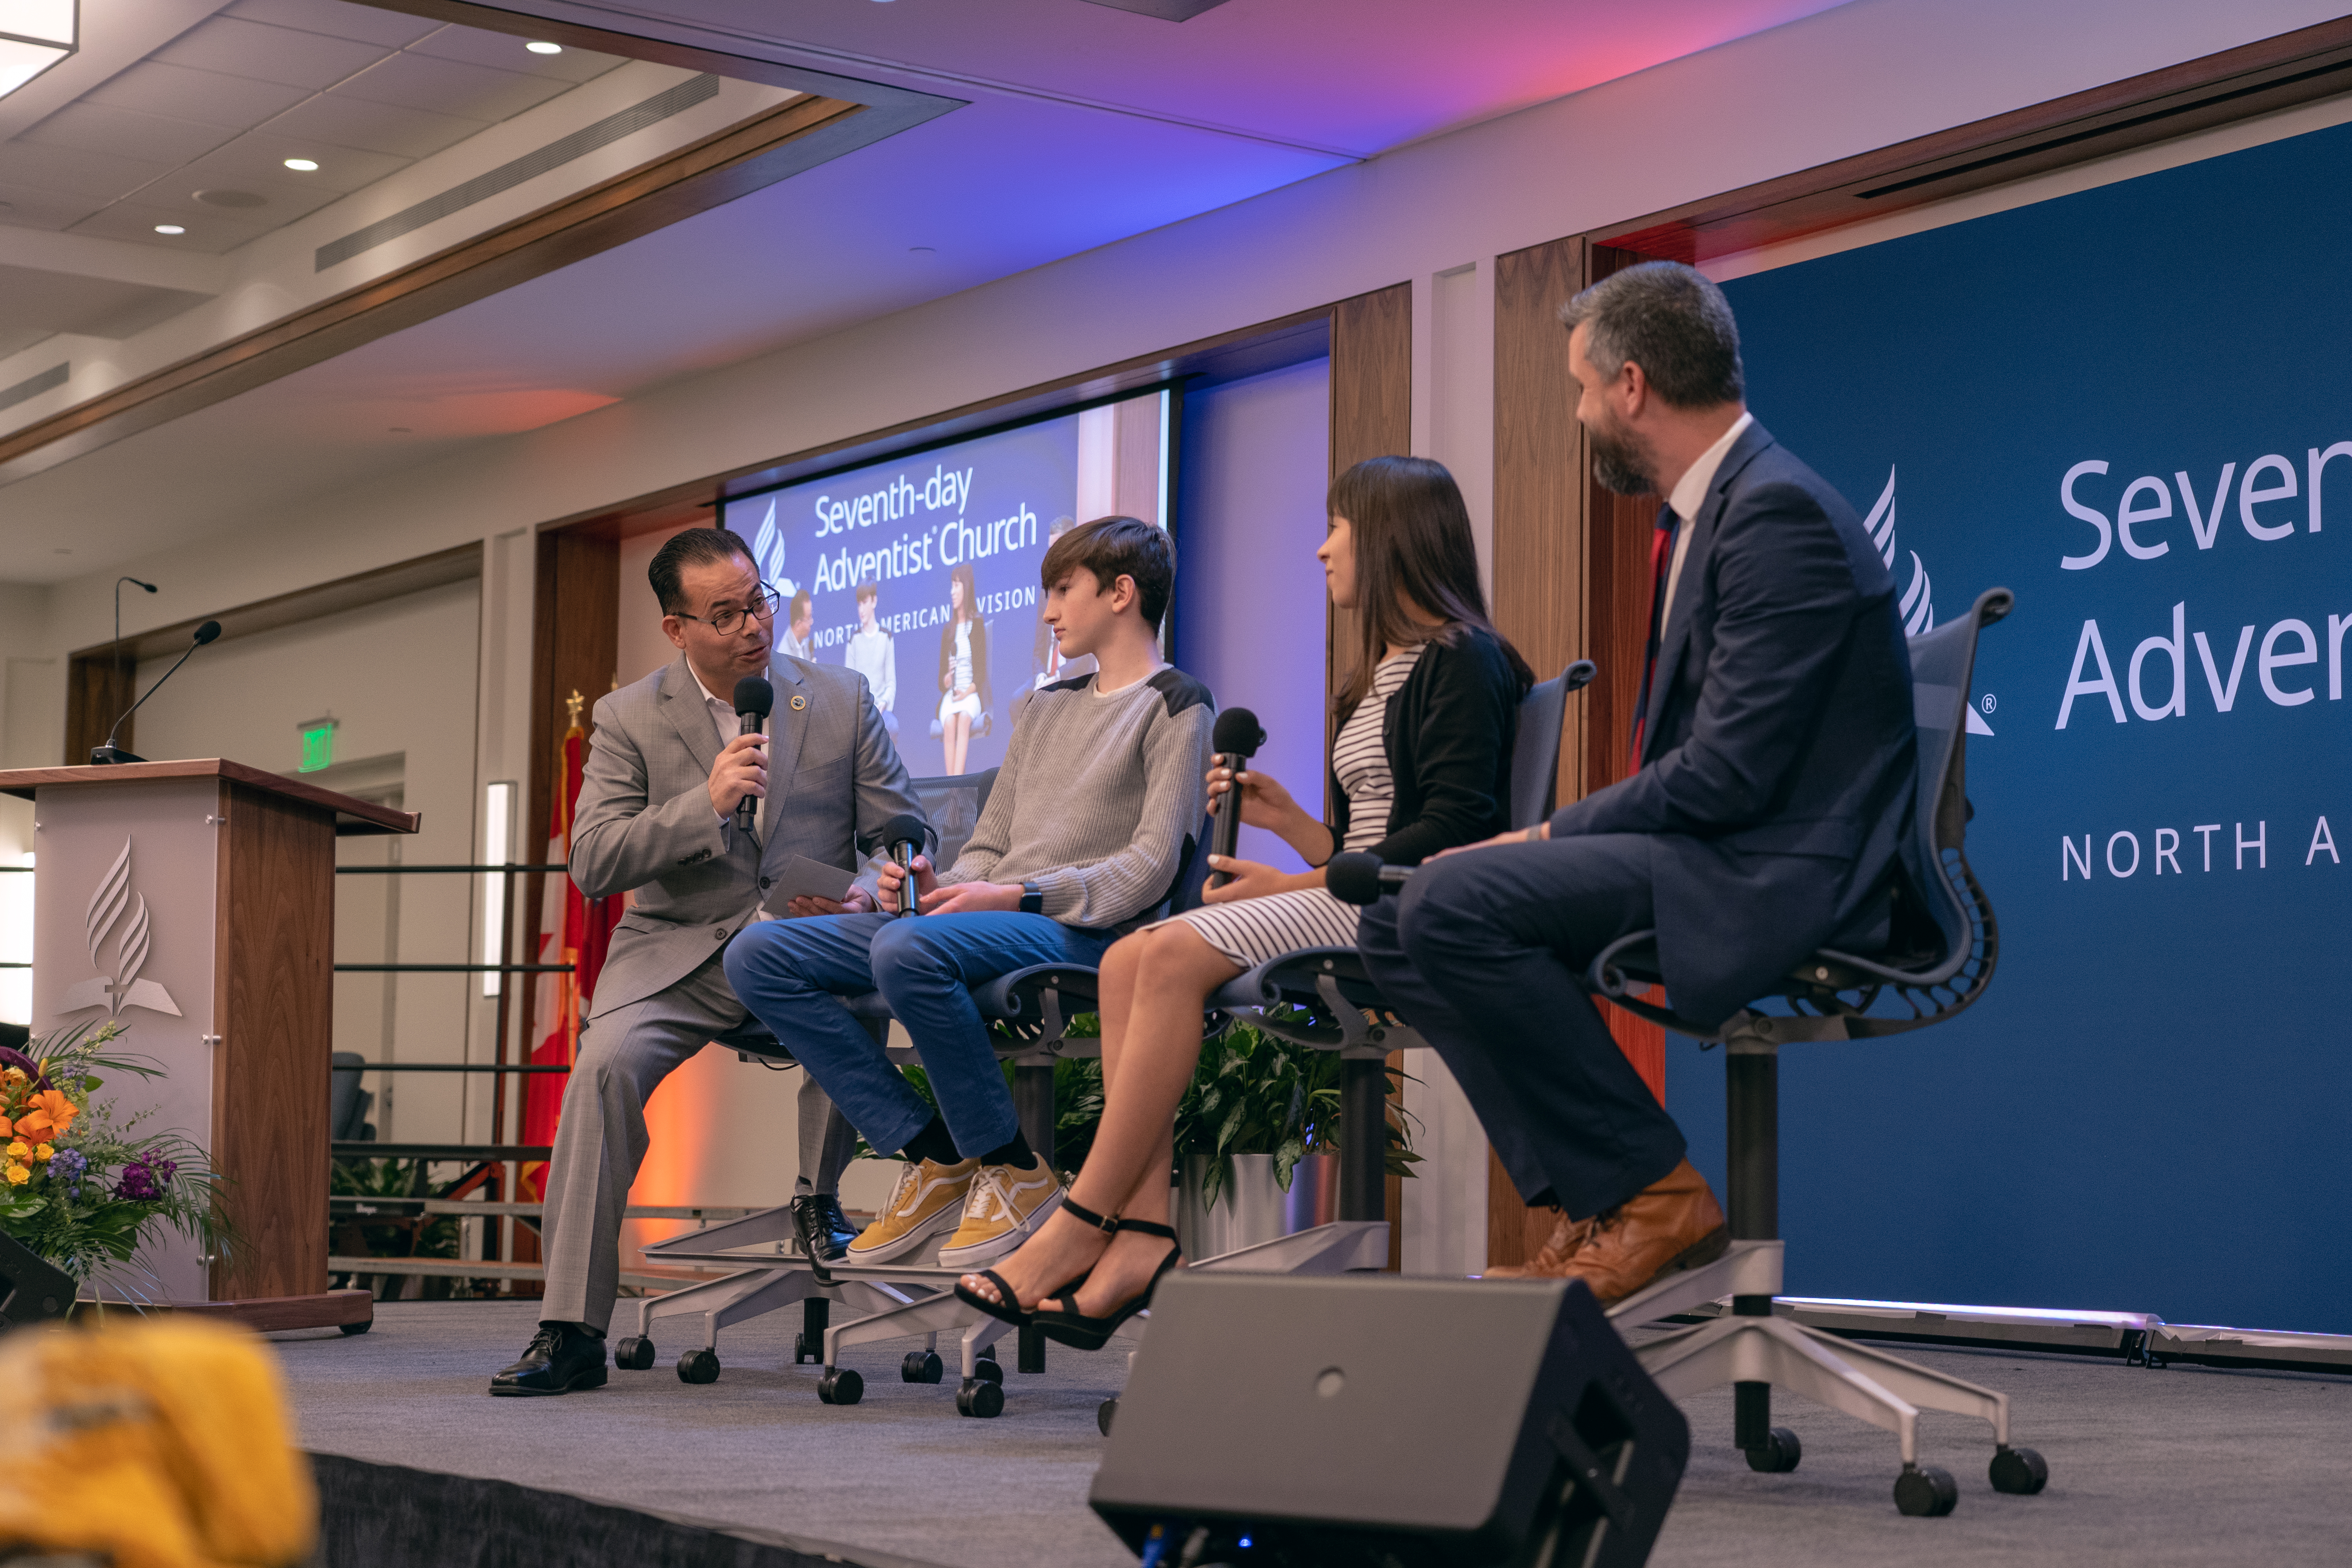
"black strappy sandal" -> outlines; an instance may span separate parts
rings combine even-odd
[[[1176,1231],[1167,1225],[1131,1219],[1120,1219],[1110,1228],[1165,1237],[1171,1245],[1142,1291],[1103,1317],[1091,1317],[1076,1310],[1075,1284],[1045,1300],[1060,1299],[1068,1304],[1065,1309],[1047,1310],[1043,1307],[1030,1316],[1041,1331],[1049,1338],[1076,1349],[1091,1352],[1102,1350],[1117,1330],[1139,1312],[1147,1309],[1160,1279],[1182,1259]]]
[[[956,1299],[992,1318],[1017,1327],[1027,1327],[1036,1314],[1020,1309],[1017,1293],[992,1268],[969,1271],[990,1282],[1000,1294],[1000,1300],[991,1301],[958,1282],[952,1289]],[[1106,1236],[1114,1235],[1125,1222],[1107,1217],[1075,1202],[1066,1194],[1059,1207]],[[1090,1268],[1059,1289],[1041,1298],[1041,1301],[1069,1299],[1091,1273]]]

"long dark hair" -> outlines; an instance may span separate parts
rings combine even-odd
[[[1335,700],[1335,710],[1345,716],[1362,700],[1388,647],[1433,641],[1456,647],[1466,627],[1496,637],[1523,692],[1535,681],[1530,667],[1490,621],[1479,579],[1475,542],[1465,504],[1452,475],[1442,464],[1422,458],[1391,456],[1361,460],[1333,480],[1327,496],[1327,512],[1349,520],[1353,538],[1360,637],[1358,657]],[[1415,620],[1406,608],[1407,602],[1442,623],[1435,629]]]
[[[973,568],[968,563],[959,563],[951,569],[950,589],[957,581],[964,585],[963,602],[960,610],[954,607],[952,591],[950,595],[950,627],[955,621],[963,620],[978,622],[981,618],[977,606],[977,592]]]

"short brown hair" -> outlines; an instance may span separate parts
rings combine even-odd
[[[660,545],[649,566],[648,580],[665,615],[685,615],[692,613],[681,588],[682,573],[687,566],[726,563],[739,558],[756,568],[753,553],[748,543],[730,529],[698,527],[683,530]]]
[[[1579,325],[1589,326],[1586,356],[1595,368],[1612,379],[1629,361],[1640,365],[1649,384],[1665,404],[1679,408],[1710,407],[1740,400],[1745,391],[1737,321],[1719,288],[1694,268],[1676,262],[1651,261],[1622,269],[1580,291],[1559,310],[1560,320],[1571,331]]]
[[[1108,591],[1122,574],[1132,579],[1136,586],[1139,610],[1147,625],[1157,633],[1171,595],[1176,563],[1172,543],[1165,531],[1130,516],[1113,515],[1075,527],[1051,542],[1041,565],[1041,584],[1049,591],[1078,567],[1091,572],[1102,591]]]

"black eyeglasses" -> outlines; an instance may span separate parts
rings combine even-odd
[[[719,636],[732,636],[742,624],[747,615],[763,623],[772,621],[781,603],[781,596],[776,590],[762,584],[757,597],[751,605],[744,608],[724,607],[707,617],[680,614],[677,618],[705,624]]]

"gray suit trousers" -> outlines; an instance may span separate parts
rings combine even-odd
[[[542,1321],[583,1323],[602,1333],[608,1328],[618,1289],[619,1238],[628,1195],[649,1144],[643,1111],[646,1100],[668,1073],[748,1016],[715,955],[692,973],[659,993],[591,1018],[583,1026],[578,1059],[569,1078],[547,1176],[542,1232],[547,1264]],[[854,1145],[854,1135],[813,1077],[803,1072],[798,1098],[800,1190],[834,1191]]]

